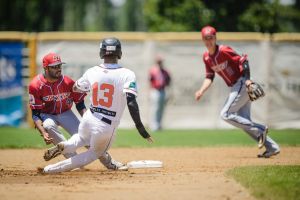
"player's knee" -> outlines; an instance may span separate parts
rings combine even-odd
[[[47,119],[43,122],[43,127],[47,130],[51,130],[59,128],[58,127],[54,120],[53,120],[49,118]]]
[[[228,121],[229,120],[229,116],[228,112],[221,112],[220,115],[221,119],[225,121]]]

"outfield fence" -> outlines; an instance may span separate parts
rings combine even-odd
[[[149,99],[148,71],[153,64],[157,55],[164,58],[166,68],[170,71],[172,78],[172,86],[167,90],[168,101],[163,122],[165,128],[225,128],[232,127],[220,120],[219,113],[228,94],[229,90],[220,78],[216,77],[212,87],[207,92],[203,99],[199,102],[194,101],[194,92],[200,87],[205,75],[205,69],[202,59],[202,54],[205,50],[200,33],[154,33],[132,32],[51,32],[36,33],[0,32],[0,42],[20,41],[25,43],[22,75],[24,88],[23,101],[24,113],[27,113],[27,119],[30,125],[31,118],[28,109],[27,85],[33,76],[42,72],[42,57],[49,52],[55,52],[61,55],[63,61],[67,63],[63,68],[63,73],[75,79],[79,78],[88,68],[100,64],[99,53],[99,42],[106,37],[118,37],[122,43],[123,56],[119,64],[134,71],[137,77],[139,94],[138,99],[143,120],[147,125],[150,119],[151,107]],[[219,32],[218,37],[219,43],[231,46],[240,53],[248,54],[253,79],[262,84],[267,93],[266,97],[252,104],[253,116],[254,121],[267,123],[272,128],[300,128],[300,38],[300,34],[280,33],[271,35],[258,33],[225,33]],[[127,110],[119,126],[123,128],[133,127],[133,123]],[[86,102],[88,107],[88,98]]]

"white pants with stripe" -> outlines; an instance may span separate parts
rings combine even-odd
[[[222,119],[234,126],[242,129],[255,140],[258,141],[258,137],[263,133],[267,126],[257,123],[253,122],[251,119],[251,102],[247,93],[245,82],[245,78],[242,77],[231,87],[231,91],[220,114]],[[279,150],[278,144],[268,136],[266,140],[265,145],[266,150],[274,151],[275,150]]]
[[[76,168],[80,168],[94,161],[106,153],[110,147],[115,137],[115,130],[119,123],[114,122],[110,125],[98,118],[93,115],[89,109],[84,115],[81,122],[79,126],[79,130],[78,134],[74,134],[68,141],[63,142],[64,146],[64,151],[61,153],[68,153],[75,152],[77,148],[85,146],[89,146],[88,150],[72,157],[54,164],[46,166],[43,170],[47,173],[56,173],[60,172],[69,171]]]
[[[43,126],[49,134],[52,139],[53,137],[53,144],[55,145],[63,141],[67,141],[65,137],[61,132],[58,127],[59,126],[63,127],[70,135],[71,136],[77,133],[78,133],[78,127],[80,122],[79,120],[71,110],[67,111],[57,115],[48,114],[44,113],[41,113],[42,118],[44,119],[43,124]],[[67,153],[63,154],[65,158],[69,158],[77,154],[76,153],[75,151],[71,153]]]

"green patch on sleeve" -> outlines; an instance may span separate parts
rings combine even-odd
[[[132,82],[129,84],[129,88],[136,88],[136,82]]]

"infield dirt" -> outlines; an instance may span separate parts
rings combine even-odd
[[[109,151],[113,157],[118,160],[124,162],[135,160],[158,160],[163,161],[165,167],[153,169],[131,169],[125,172],[111,171],[106,170],[98,161],[93,162],[82,170],[51,175],[44,175],[38,174],[36,168],[64,159],[61,156],[46,163],[42,158],[44,150],[30,149],[20,149],[16,150],[8,149],[0,150],[0,199],[3,200],[21,199],[28,200],[36,199],[41,200],[67,200],[67,199],[78,200],[100,199],[111,200],[180,200],[184,199],[189,200],[212,199],[221,200],[251,200],[255,199],[249,192],[233,179],[226,175],[226,171],[232,168],[242,166],[279,165],[300,165],[300,147],[283,147],[281,153],[276,157],[269,159],[259,159],[255,157],[258,151],[255,147],[226,147],[222,148],[113,148]]]

